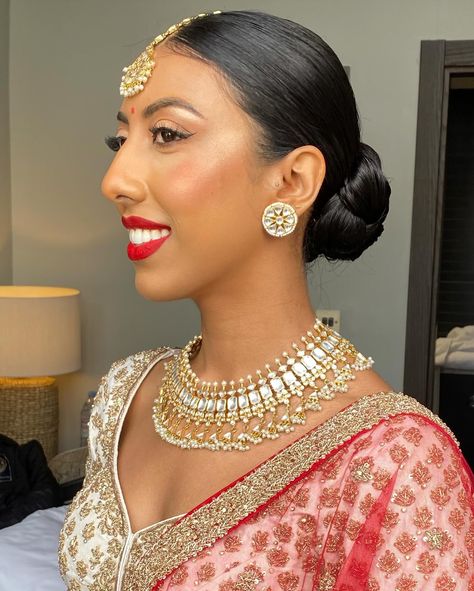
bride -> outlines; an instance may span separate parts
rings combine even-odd
[[[102,380],[90,423],[89,453],[84,485],[71,504],[61,534],[59,556],[61,574],[70,590],[237,590],[454,591],[474,589],[473,477],[453,434],[442,421],[408,394],[398,393],[372,369],[373,358],[360,353],[352,343],[317,320],[309,297],[306,274],[310,263],[322,255],[331,260],[354,260],[381,235],[391,192],[376,151],[361,141],[358,114],[350,83],[337,56],[317,34],[294,22],[256,11],[218,11],[186,19],[156,38],[123,73],[117,133],[106,142],[116,153],[101,186],[129,234],[128,256],[134,264],[136,288],[143,297],[157,302],[191,297],[201,311],[201,333],[182,348],[163,346],[117,361]]]

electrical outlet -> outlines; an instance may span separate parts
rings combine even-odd
[[[340,311],[338,310],[316,309],[316,315],[321,322],[326,325],[335,330],[335,331],[340,333]]]

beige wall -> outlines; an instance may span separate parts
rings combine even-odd
[[[11,82],[10,86],[14,281],[18,283],[61,284],[82,290],[84,370],[61,378],[61,449],[77,446],[79,434],[79,411],[86,394],[114,359],[135,351],[164,344],[182,344],[198,331],[198,313],[190,301],[154,304],[143,300],[134,292],[133,269],[124,252],[127,239],[111,206],[100,197],[99,182],[111,156],[101,139],[114,130],[114,117],[119,105],[118,85],[122,67],[130,63],[149,39],[174,22],[205,10],[259,8],[301,22],[325,38],[351,70],[351,78],[361,113],[364,140],[380,152],[394,194],[384,236],[357,262],[333,265],[319,264],[312,275],[312,290],[315,306],[341,309],[343,334],[376,360],[375,368],[396,388],[402,388],[417,105],[420,40],[473,38],[474,4],[471,0],[376,1],[372,0],[305,0],[265,2],[222,1],[217,5],[197,0],[169,2],[117,0],[113,2],[44,0],[15,0],[11,8]]]
[[[11,206],[10,183],[10,152],[9,129],[9,92],[8,88],[9,68],[9,0],[0,0],[0,284],[10,284],[12,280],[12,254],[11,231]]]

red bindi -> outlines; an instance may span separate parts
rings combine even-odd
[[[133,105],[131,108],[131,113],[134,114],[135,112],[135,108]]]

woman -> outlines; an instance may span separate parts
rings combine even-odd
[[[373,360],[315,318],[306,283],[305,265],[319,257],[354,260],[381,235],[391,193],[374,149],[361,142],[357,109],[350,85],[339,59],[321,38],[298,24],[263,13],[239,11],[199,15],[186,20],[155,39],[123,74],[117,135],[106,141],[117,153],[103,181],[103,193],[114,203],[130,236],[128,255],[134,263],[137,289],[145,298],[158,301],[192,297],[201,312],[202,333],[181,349],[168,347],[142,352],[115,363],[102,381],[90,425],[89,456],[84,486],[71,505],[61,534],[59,567],[70,590],[156,590],[160,589],[239,590],[474,590],[473,477],[454,437],[440,419],[411,397],[396,392],[371,368]]]

